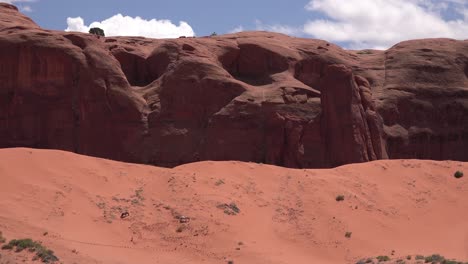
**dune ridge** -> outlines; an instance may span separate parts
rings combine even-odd
[[[454,178],[454,171],[468,171],[468,163],[451,161],[407,160],[389,160],[347,165],[333,169],[289,169],[269,165],[232,161],[218,162],[208,161],[183,165],[172,169],[125,163],[79,155],[62,151],[15,148],[0,150],[0,230],[6,238],[30,238],[41,241],[65,263],[224,263],[231,260],[237,263],[354,263],[363,258],[389,255],[393,260],[416,254],[428,255],[436,253],[460,260],[468,261],[468,201],[465,196],[468,190],[468,177]],[[19,261],[30,260],[32,256],[0,250],[0,263],[10,258]],[[120,219],[121,212],[128,212],[130,216]],[[344,201],[335,200],[338,195],[344,195]],[[348,232],[353,234],[348,238],[344,235]]]

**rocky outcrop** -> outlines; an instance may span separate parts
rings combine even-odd
[[[342,64],[332,64],[326,68],[323,78],[321,80],[322,107],[323,111],[322,122],[322,132],[327,149],[326,157],[332,166],[356,162],[362,162],[385,158],[386,156],[385,150],[382,150],[382,123],[380,117],[376,114],[369,83],[365,78],[354,75],[351,69]]]
[[[29,147],[62,149],[84,154],[126,161],[171,166],[202,160],[237,160],[259,162],[299,168],[326,167],[385,158],[468,159],[468,73],[468,42],[444,39],[420,40],[401,43],[386,51],[348,51],[321,40],[301,39],[268,32],[253,32],[211,37],[160,40],[131,37],[100,38],[88,34],[43,30],[9,4],[0,4],[0,147]]]

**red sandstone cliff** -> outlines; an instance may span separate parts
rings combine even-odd
[[[159,40],[134,37],[100,38],[88,34],[43,30],[12,6],[0,3],[0,147],[21,146],[70,150],[78,153],[120,160],[170,166],[201,160],[238,160],[268,163],[292,167],[325,167],[384,158],[468,159],[468,42],[445,39],[418,40],[403,42],[385,51],[356,52],[344,50],[325,41],[295,38],[268,32],[250,32],[207,38],[189,38]]]

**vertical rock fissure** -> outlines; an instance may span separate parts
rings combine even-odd
[[[72,137],[73,151],[77,153],[80,153],[80,124],[81,120],[80,105],[80,87],[79,89],[80,81],[80,68],[75,65],[73,66],[77,68],[73,71],[74,73],[72,79],[72,101],[73,125],[73,132]]]

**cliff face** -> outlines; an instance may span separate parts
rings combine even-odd
[[[401,43],[386,51],[347,51],[325,41],[294,38],[275,33],[257,32],[242,33],[208,38],[187,38],[160,40],[133,37],[101,38],[87,34],[43,30],[9,4],[0,4],[0,147],[30,147],[63,149],[83,154],[133,162],[170,166],[201,160],[236,160],[260,162],[292,167],[326,167],[385,158],[468,159],[468,42],[445,39],[416,40]]]

